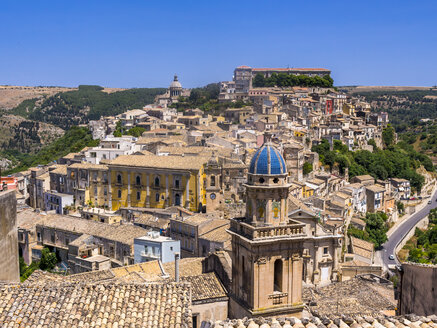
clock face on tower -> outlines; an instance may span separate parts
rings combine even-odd
[[[215,193],[211,193],[210,196],[211,200],[214,200],[216,197]]]

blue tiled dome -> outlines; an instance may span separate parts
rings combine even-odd
[[[257,150],[251,161],[249,169],[249,174],[258,174],[273,175],[278,174],[278,175],[286,173],[286,166],[285,161],[283,157],[280,153],[275,147],[268,143]]]

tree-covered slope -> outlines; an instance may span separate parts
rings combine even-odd
[[[103,116],[109,116],[116,115],[128,110],[142,107],[153,102],[156,95],[164,93],[167,90],[163,88],[143,88],[131,89],[110,93],[104,92],[102,87],[98,86],[87,86],[81,85],[77,90],[59,93],[42,99],[34,99],[26,100],[12,110],[13,114],[20,115],[29,119],[42,122],[50,123],[66,130],[72,126],[87,123],[89,120],[98,119]]]
[[[89,147],[97,146],[99,144],[99,140],[93,140],[90,131],[85,127],[73,127],[64,134],[64,135],[49,145],[42,148],[35,154],[22,153],[16,150],[5,150],[0,154],[13,161],[14,169],[10,170],[7,174],[13,173],[28,169],[30,167],[47,164],[72,152],[77,152],[88,146]]]

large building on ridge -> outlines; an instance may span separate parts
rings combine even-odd
[[[234,71],[235,92],[240,92],[247,93],[252,87],[252,81],[254,77],[258,74],[262,74],[266,78],[270,77],[274,73],[283,73],[297,75],[305,75],[311,77],[318,76],[322,77],[328,75],[330,75],[331,71],[327,69],[321,68],[254,68],[247,66],[242,65],[236,68]]]

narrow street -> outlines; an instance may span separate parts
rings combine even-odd
[[[395,248],[415,225],[422,219],[429,214],[430,210],[437,207],[437,189],[430,198],[424,200],[425,206],[409,217],[406,221],[402,223],[392,232],[387,241],[383,246],[383,248],[377,252],[377,256],[379,256],[382,261],[383,268],[388,270],[388,265],[395,265],[400,264],[395,254]],[[394,259],[392,260],[389,259],[390,255],[394,255]],[[427,204],[430,199],[431,204]]]

